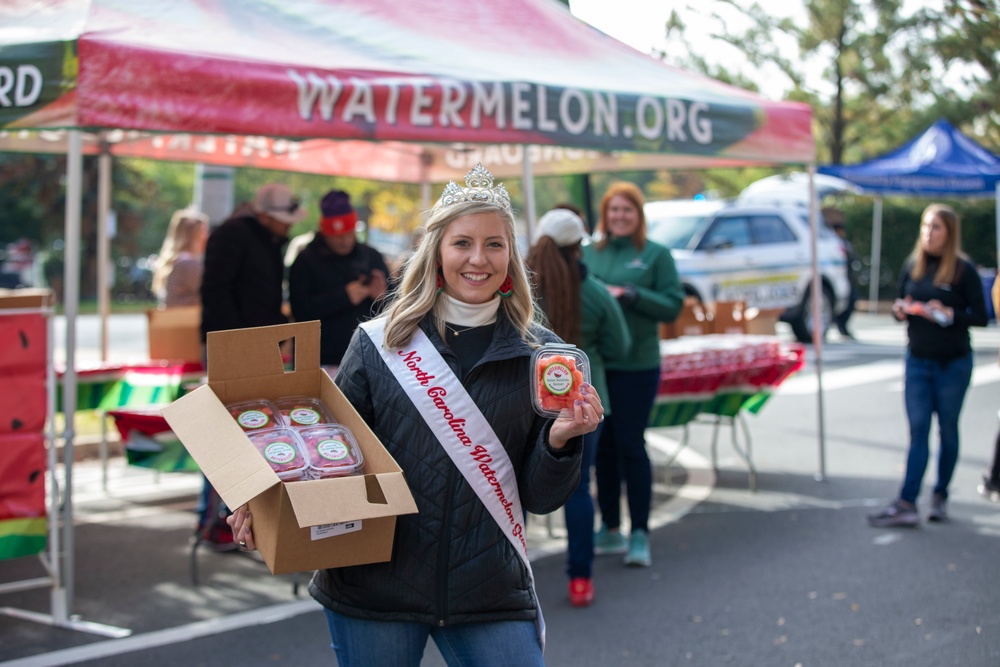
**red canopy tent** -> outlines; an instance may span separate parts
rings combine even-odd
[[[78,307],[81,161],[85,146],[111,154],[165,157],[179,146],[186,147],[185,159],[236,165],[248,164],[342,174],[392,181],[440,182],[465,175],[472,157],[460,150],[466,161],[448,158],[449,144],[473,145],[484,156],[522,155],[524,177],[530,181],[533,153],[583,157],[576,165],[543,173],[585,173],[599,168],[689,168],[773,164],[813,164],[815,151],[808,105],[776,101],[663,64],[580,22],[555,0],[510,0],[495,4],[427,0],[147,0],[13,0],[0,6],[0,141],[45,141],[51,131],[66,131],[67,174],[65,293],[67,371],[64,377],[65,414],[75,412],[75,319]],[[66,497],[71,498],[73,419],[66,420]],[[111,206],[107,168],[99,196],[103,212]],[[69,625],[67,601],[53,598],[60,624]],[[500,177],[508,174],[492,160],[482,160]],[[534,214],[530,187],[526,185],[528,218]],[[71,535],[65,548],[71,560]]]

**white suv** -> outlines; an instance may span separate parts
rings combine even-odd
[[[803,208],[698,200],[648,202],[644,208],[650,239],[670,248],[686,293],[706,302],[723,301],[744,301],[748,306],[785,309],[781,319],[790,324],[797,339],[804,342],[812,341],[811,275],[811,247],[808,211]],[[847,276],[846,257],[839,238],[819,219],[818,263],[822,284],[822,332],[824,336],[836,314],[846,307],[850,289]]]

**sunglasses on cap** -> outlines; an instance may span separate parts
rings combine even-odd
[[[295,213],[302,204],[298,197],[292,197],[292,199],[287,206],[274,206],[268,207],[268,210],[273,211],[276,213]]]

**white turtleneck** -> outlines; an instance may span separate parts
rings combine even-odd
[[[442,312],[444,321],[460,326],[469,327],[477,327],[494,323],[497,318],[497,313],[502,298],[497,294],[491,301],[480,304],[470,304],[457,300],[446,294],[442,294],[443,304]]]

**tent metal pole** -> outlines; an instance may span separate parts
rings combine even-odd
[[[882,232],[883,200],[881,196],[876,196],[874,200],[873,215],[873,226],[870,265],[869,294],[869,312],[877,313],[878,307],[880,272],[880,263]]]
[[[818,470],[815,476],[816,481],[824,481],[826,477],[826,460],[824,398],[822,376],[822,348],[824,333],[821,309],[822,289],[818,263],[818,204],[815,185],[815,165],[811,164],[808,168],[809,194],[809,220],[811,232],[811,252],[812,274],[811,294],[813,351],[817,382],[818,456]]]
[[[97,292],[101,325],[100,330],[101,361],[105,363],[108,359],[108,326],[110,310],[110,300],[109,296],[110,282],[109,272],[110,252],[109,223],[111,180],[111,163],[110,146],[102,132],[100,140],[100,154],[98,160],[98,199],[97,222],[98,259],[97,276]]]
[[[424,211],[430,210],[432,204],[431,199],[430,167],[433,160],[432,154],[425,149],[421,154],[420,161],[420,193],[421,209]]]
[[[64,480],[63,485],[63,588],[53,593],[60,598],[54,606],[54,612],[57,622],[66,622],[74,592],[74,543],[72,474],[74,458],[75,414],[77,407],[76,336],[79,299],[82,190],[82,136],[80,130],[70,130],[67,160],[67,176],[65,222],[65,253],[64,264],[63,301],[66,324],[66,367],[63,379],[64,444],[63,449]]]
[[[111,165],[110,145],[103,132],[99,135],[100,153],[98,159],[98,199],[96,225],[97,229],[97,289],[100,326],[100,351],[102,363],[107,363],[109,356],[108,352],[110,304],[110,233]],[[106,493],[108,489],[108,450],[106,414],[102,411],[97,411],[101,421],[100,457],[102,472],[102,488]]]
[[[524,214],[526,225],[527,243],[530,244],[533,237],[536,220],[536,210],[534,186],[533,171],[529,145],[523,145],[523,183],[524,205],[525,207]]]

